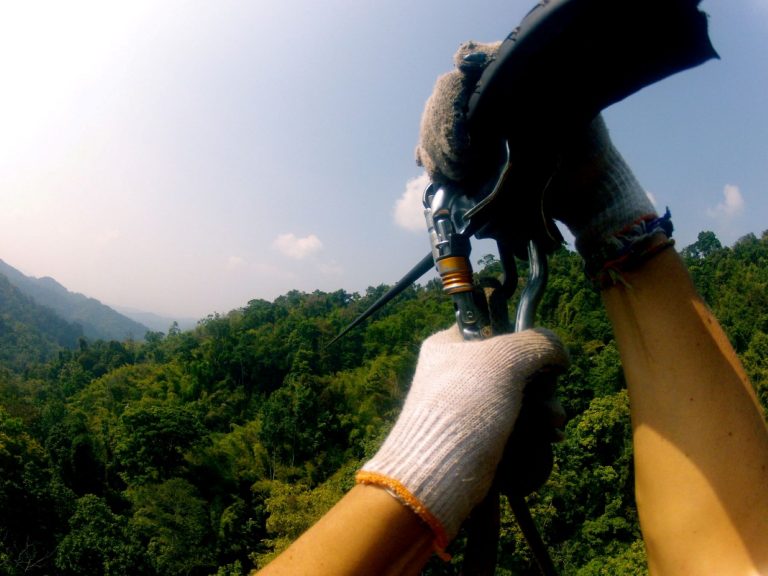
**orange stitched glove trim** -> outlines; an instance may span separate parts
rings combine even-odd
[[[378,473],[365,471],[359,471],[356,476],[356,483],[383,487],[390,491],[398,500],[413,511],[428,525],[435,535],[434,545],[438,556],[445,560],[449,560],[450,556],[444,552],[449,542],[447,535],[440,521],[429,511],[427,507],[402,484],[396,480]]]

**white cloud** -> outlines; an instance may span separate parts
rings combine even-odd
[[[420,176],[409,180],[406,184],[406,188],[402,195],[396,202],[394,212],[394,220],[397,225],[407,230],[418,231],[420,232],[425,230],[425,224],[422,200],[423,192],[429,183],[429,178],[425,172]]]
[[[226,263],[226,269],[232,271],[230,270],[235,270],[241,268],[245,264],[245,260],[242,257],[233,255],[228,257]]]
[[[707,212],[710,217],[727,222],[741,215],[744,210],[744,200],[739,187],[728,183],[723,190],[723,201],[713,208],[708,209]]]
[[[318,237],[313,234],[300,238],[291,233],[279,235],[272,243],[273,248],[282,254],[292,259],[301,260],[311,255],[316,253],[322,249],[322,244]]]

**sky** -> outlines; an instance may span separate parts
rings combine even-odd
[[[419,203],[425,177],[413,161],[421,111],[437,77],[451,68],[453,53],[463,40],[500,40],[513,29],[533,3],[513,0],[407,0],[262,0],[2,1],[0,10],[0,258],[31,277],[51,276],[68,288],[109,304],[168,316],[199,318],[245,306],[250,299],[272,300],[292,289],[360,292],[382,283],[392,284],[430,250]],[[704,0],[701,7],[710,14],[710,34],[721,59],[663,81],[604,111],[614,141],[658,207],[672,209],[678,246],[692,244],[701,230],[713,230],[726,246],[748,233],[761,234],[768,226],[768,0]],[[492,251],[489,243],[476,243],[474,259]]]

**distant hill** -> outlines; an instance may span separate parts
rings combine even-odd
[[[0,274],[0,364],[7,367],[18,370],[35,363],[45,361],[53,357],[62,348],[75,348],[84,334],[82,327],[66,321],[50,309],[40,305],[12,284],[4,275]]]
[[[36,303],[49,308],[65,320],[81,326],[84,336],[90,339],[115,340],[121,341],[131,338],[141,340],[149,329],[144,325],[119,313],[95,299],[71,292],[51,277],[38,278],[28,277],[0,259],[0,275],[5,276],[10,283]]]
[[[115,310],[127,317],[148,327],[152,330],[167,333],[174,322],[176,322],[180,330],[185,331],[194,328],[197,324],[199,319],[183,317],[177,317],[177,318],[162,316],[149,312],[138,310],[131,308],[114,306]]]

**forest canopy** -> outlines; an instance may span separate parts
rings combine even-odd
[[[328,348],[328,341],[386,290],[386,286],[371,287],[364,293],[291,291],[271,302],[256,299],[225,315],[210,315],[189,331],[149,332],[143,342],[87,340],[53,318],[14,316],[24,305],[0,278],[0,293],[6,295],[0,314],[0,517],[0,575],[157,575],[238,576],[267,563],[351,488],[356,469],[375,451],[395,418],[408,387],[422,339],[453,321],[453,307],[436,282],[411,287],[354,333]],[[584,278],[579,257],[563,248],[550,259],[550,282],[539,311],[538,323],[555,330],[568,346],[573,365],[560,380],[558,391],[569,416],[565,441],[555,447],[555,466],[549,482],[528,501],[562,574],[647,574],[634,499],[629,409],[617,347],[597,293]],[[696,243],[681,250],[699,290],[725,328],[750,377],[764,407],[768,407],[768,233],[747,236],[725,248],[712,232],[701,232]],[[504,510],[498,574],[533,574],[533,560],[508,509]],[[452,545],[453,562],[431,561],[426,574],[459,574],[462,536]],[[35,326],[51,322],[56,338],[36,339]],[[485,256],[479,274],[493,274],[499,267],[494,257]],[[20,337],[3,341],[10,325]]]

